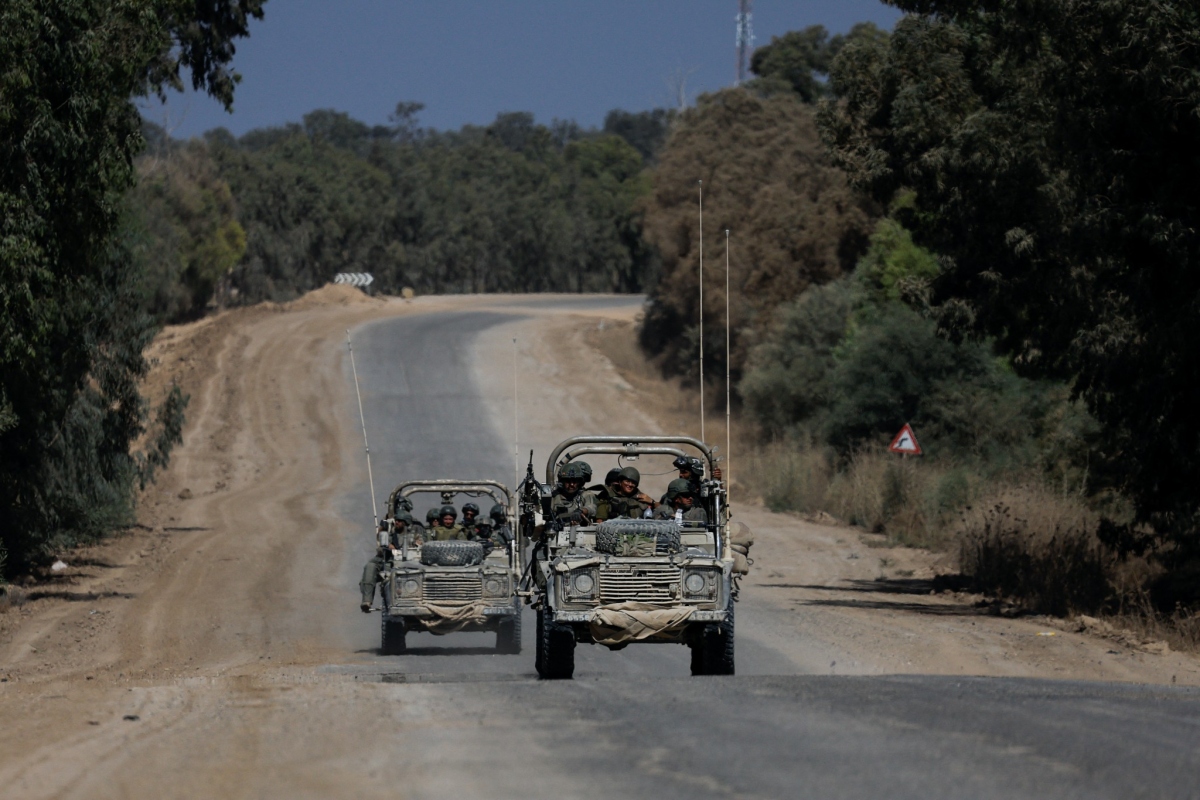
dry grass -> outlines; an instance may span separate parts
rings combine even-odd
[[[1165,641],[1175,650],[1200,653],[1200,613],[1158,614],[1149,602],[1146,588],[1162,569],[1147,559],[1119,559],[1096,538],[1098,516],[1078,493],[1056,491],[1045,483],[1010,484],[988,479],[967,468],[914,458],[902,459],[879,448],[864,448],[840,460],[828,449],[806,441],[777,441],[754,445],[753,428],[734,422],[733,431],[736,460],[735,499],[765,503],[771,510],[830,515],[842,521],[888,536],[888,542],[959,554],[961,571],[983,590],[1030,612],[1097,615],[1107,625],[1141,641]],[[586,332],[586,341],[606,356],[638,393],[644,409],[665,429],[698,436],[699,392],[677,380],[663,378],[660,367],[646,358],[637,343],[634,324],[609,322]],[[723,388],[709,395],[710,438],[723,438]]]

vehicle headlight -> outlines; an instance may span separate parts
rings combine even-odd
[[[484,590],[487,595],[500,595],[504,593],[506,588],[505,583],[502,579],[494,577],[488,577],[484,583]]]
[[[582,572],[575,575],[573,579],[573,586],[575,593],[583,595],[591,594],[595,586],[595,581],[591,574],[586,572]]]
[[[410,597],[417,595],[420,591],[421,583],[419,579],[412,577],[408,577],[400,579],[400,592],[401,596]]]
[[[686,573],[683,580],[684,596],[694,599],[711,599],[715,597],[716,591],[716,574],[713,570],[706,571],[691,571]]]

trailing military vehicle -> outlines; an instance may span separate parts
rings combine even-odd
[[[690,647],[692,675],[732,675],[735,669],[734,602],[737,597],[737,577],[747,569],[748,528],[730,525],[726,491],[719,480],[700,480],[695,501],[705,514],[676,515],[673,519],[588,519],[584,511],[565,514],[553,487],[560,474],[565,481],[577,479],[583,456],[608,453],[631,461],[643,456],[662,455],[691,458],[699,453],[712,476],[715,459],[709,446],[691,437],[643,436],[579,436],[560,443],[548,458],[545,483],[538,482],[531,467],[520,489],[520,528],[524,537],[534,543],[521,588],[537,612],[536,672],[544,679],[572,678],[576,643],[600,644],[615,650],[635,643],[675,643]]]
[[[515,498],[505,486],[493,481],[418,480],[401,483],[388,498],[389,513],[379,534],[380,546],[388,556],[379,574],[382,591],[381,652],[386,655],[404,654],[408,631],[425,631],[438,635],[462,631],[495,631],[497,653],[506,654],[521,653],[521,602],[515,591],[520,575],[519,555],[522,538],[514,523]],[[489,496],[507,511],[506,525],[512,536],[492,535],[492,542],[458,539],[417,543],[418,532],[394,538],[396,512],[410,496],[423,493],[440,495],[443,505],[450,505],[457,494],[473,497]]]

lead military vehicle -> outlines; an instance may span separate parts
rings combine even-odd
[[[601,644],[615,650],[636,643],[676,643],[691,648],[691,672],[695,675],[731,675],[735,669],[734,604],[737,594],[736,571],[744,571],[745,561],[732,550],[726,492],[719,480],[702,481],[697,502],[706,512],[707,522],[674,520],[618,519],[603,521],[558,522],[551,517],[552,488],[560,469],[571,461],[595,454],[614,454],[630,460],[649,455],[702,456],[711,475],[715,464],[711,448],[695,438],[654,436],[579,436],[560,443],[548,457],[545,484],[532,475],[532,462],[521,490],[520,521],[523,535],[533,542],[533,553],[521,585],[538,615],[536,669],[542,679],[572,678],[576,643]],[[749,541],[737,546],[743,554]]]
[[[461,631],[495,631],[497,653],[519,655],[521,648],[521,603],[515,591],[520,574],[519,559],[521,536],[514,523],[515,498],[507,488],[495,481],[419,480],[402,483],[391,493],[387,505],[389,514],[379,538],[381,546],[390,556],[380,574],[382,593],[381,652],[387,656],[405,653],[407,631],[425,631],[439,635]],[[507,544],[495,546],[468,540],[430,541],[414,547],[414,535],[402,536],[400,548],[392,548],[395,510],[402,498],[422,493],[441,495],[442,505],[450,504],[457,494],[473,497],[489,496],[507,510],[507,530],[517,532]]]

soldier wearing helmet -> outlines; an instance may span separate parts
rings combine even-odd
[[[620,470],[617,487],[609,505],[610,513],[609,518],[625,517],[640,518],[649,516],[649,512],[657,505],[650,497],[639,491],[640,479],[640,473],[635,467],[627,466]]]
[[[370,611],[374,598],[376,585],[380,582],[379,574],[385,563],[391,556],[388,550],[392,548],[401,549],[406,543],[408,547],[420,547],[423,542],[421,528],[414,525],[414,520],[409,512],[402,509],[393,517],[394,522],[388,548],[378,547],[376,554],[364,567],[360,585],[362,598],[360,608],[365,613]],[[380,526],[381,531],[386,530],[386,519]]]
[[[474,537],[477,528],[480,522],[479,517],[480,509],[478,505],[473,502],[466,502],[462,508],[462,528]]]
[[[438,508],[432,508],[427,511],[425,527],[430,531],[431,537],[433,532],[440,524],[440,517]]]
[[[445,505],[438,510],[439,526],[430,532],[431,538],[437,541],[472,538],[473,533],[465,531],[462,526],[456,524],[457,511],[452,505]]]
[[[572,461],[561,466],[558,473],[559,484],[554,490],[551,500],[551,514],[554,519],[563,524],[591,524],[597,517],[597,501],[595,493],[584,488],[587,482],[592,476],[591,466],[583,461]]]
[[[707,523],[707,515],[704,509],[695,505],[695,490],[688,480],[679,477],[669,484],[666,495],[666,503],[658,508],[653,515],[655,519],[674,519],[680,522],[694,522],[703,524]]]
[[[495,504],[491,509],[489,515],[491,524],[490,533],[490,537],[494,544],[500,543],[506,546],[512,539],[512,534],[508,524],[506,507],[500,504]]]
[[[602,521],[611,518],[611,500],[616,494],[619,483],[621,470],[618,466],[609,470],[602,485],[589,486],[589,490],[595,492],[597,499],[597,520]]]

